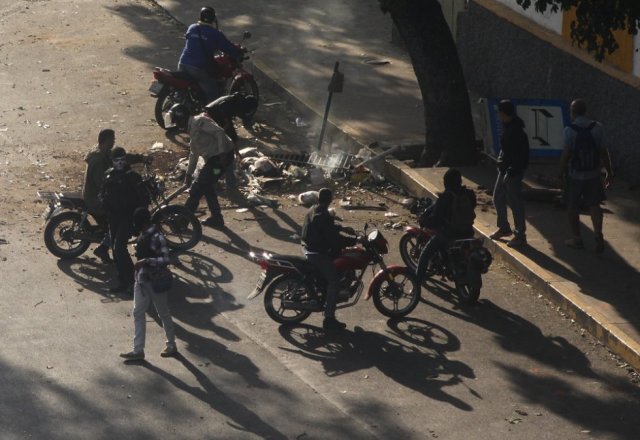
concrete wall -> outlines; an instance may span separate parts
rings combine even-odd
[[[562,34],[563,15],[561,11],[553,13],[549,9],[543,14],[536,12],[533,3],[529,8],[525,10],[519,5],[518,5],[516,0],[495,0],[501,3],[520,14],[529,18],[538,24],[560,35]]]
[[[637,105],[640,100],[640,89],[633,84],[610,75],[590,61],[575,56],[558,44],[542,39],[506,18],[496,14],[475,2],[471,2],[467,10],[459,15],[457,43],[467,82],[469,88],[481,96],[489,98],[542,98],[571,100],[576,97],[582,97],[588,102],[588,115],[601,121],[605,126],[607,145],[610,149],[616,173],[629,182],[640,183],[640,132],[638,128]]]

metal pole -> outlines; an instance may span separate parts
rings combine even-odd
[[[342,92],[344,78],[343,74],[339,72],[338,68],[339,66],[339,62],[336,62],[334,68],[332,78],[328,88],[329,94],[324,114],[321,130],[319,137],[317,149],[319,152],[321,149],[323,140],[327,122],[332,99],[332,96],[334,92],[338,93]]]

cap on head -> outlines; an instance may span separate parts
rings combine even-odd
[[[457,169],[451,168],[445,173],[443,178],[445,189],[453,189],[461,186],[462,184],[461,173]]]
[[[501,112],[507,116],[512,117],[515,115],[515,108],[513,104],[510,100],[506,99],[502,100],[498,103],[498,111]]]
[[[214,8],[207,6],[206,6],[201,9],[199,19],[202,22],[211,24],[212,23],[216,20],[216,14]]]
[[[100,130],[98,137],[98,144],[102,144],[108,141],[114,140],[115,138],[115,133],[113,129],[107,128],[103,128],[105,129]]]
[[[126,156],[126,152],[124,148],[120,147],[116,147],[112,149],[111,154],[111,158],[113,159],[117,158],[124,157]]]
[[[332,199],[332,191],[328,188],[323,188],[319,190],[318,195],[318,203],[324,205],[328,205],[331,203]]]

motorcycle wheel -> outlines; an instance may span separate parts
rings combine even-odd
[[[287,309],[282,306],[283,299],[287,296],[297,293],[304,294],[309,289],[299,277],[295,275],[280,275],[273,280],[267,288],[264,297],[264,304],[265,310],[270,318],[281,324],[294,324],[302,322],[309,316],[311,312],[306,310],[295,310]]]
[[[180,205],[171,205],[160,208],[153,216],[152,221],[156,224],[158,228],[165,236],[169,248],[173,250],[185,251],[194,247],[200,240],[202,236],[202,227],[196,216],[184,206]]]
[[[401,238],[399,243],[401,257],[406,266],[415,272],[417,268],[420,255],[425,243],[421,242],[418,236],[406,232]]]
[[[59,214],[49,220],[44,232],[44,239],[46,247],[52,254],[61,259],[70,259],[75,258],[83,254],[89,247],[91,241],[85,240],[77,240],[70,236],[74,230],[78,230],[82,220],[81,214],[76,212],[67,211]]]
[[[171,89],[165,86],[158,95],[157,100],[155,106],[155,118],[157,123],[161,128],[166,129],[164,121],[164,114],[170,110],[175,103],[170,95]]]
[[[472,305],[476,303],[479,297],[481,288],[479,287],[472,287],[467,284],[460,283],[456,283],[455,287],[458,295],[461,300],[468,305]]]
[[[402,268],[402,272],[397,272],[392,276],[384,277],[383,280],[372,293],[374,305],[379,312],[384,315],[391,318],[399,318],[407,315],[415,309],[420,300],[420,287],[412,270],[408,268]]]
[[[254,95],[259,103],[259,91],[258,86],[254,78],[247,79],[234,80],[230,86],[230,93],[239,92],[246,95],[249,94]],[[251,121],[257,110],[257,104],[255,109],[249,113],[243,116],[249,121]],[[246,126],[250,124],[245,124],[245,128],[250,128]]]

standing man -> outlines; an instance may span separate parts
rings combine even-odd
[[[343,236],[339,233],[343,231],[349,234],[355,234],[354,228],[336,225],[334,217],[329,213],[328,209],[332,201],[332,191],[327,188],[322,188],[319,192],[317,204],[311,207],[305,218],[302,229],[302,243],[306,257],[319,271],[327,281],[325,311],[325,316],[323,322],[323,328],[330,331],[343,329],[347,326],[335,318],[335,313],[337,302],[337,272],[333,262],[334,258],[343,247],[355,244],[356,238]]]
[[[500,140],[501,150],[498,159],[498,169],[499,173],[494,187],[493,200],[497,215],[497,231],[490,235],[491,239],[495,240],[512,235],[515,231],[514,238],[507,242],[508,247],[517,247],[526,245],[526,232],[525,209],[522,194],[522,182],[529,158],[529,146],[528,137],[524,129],[524,122],[517,116],[513,103],[508,100],[501,100],[498,105],[498,114],[503,126],[503,132]],[[511,208],[515,229],[512,233],[508,218],[507,205]]]
[[[174,326],[168,306],[167,291],[156,291],[151,280],[164,273],[169,273],[167,267],[170,262],[168,249],[165,237],[151,222],[151,217],[147,208],[137,208],[133,216],[133,227],[139,234],[136,245],[136,254],[137,260],[135,264],[136,276],[134,291],[134,306],[133,310],[134,326],[134,333],[133,350],[119,355],[126,360],[143,360],[145,356],[144,351],[146,336],[146,313],[152,302],[162,323],[166,338],[166,345],[160,356],[165,357],[174,356],[177,352]]]
[[[113,167],[107,171],[100,195],[104,209],[107,215],[109,224],[109,231],[112,242],[113,254],[118,274],[118,284],[108,290],[115,293],[129,292],[133,286],[134,280],[134,266],[127,248],[128,241],[132,234],[133,213],[139,207],[146,207],[149,202],[148,196],[143,186],[142,179],[140,175],[131,169],[126,160],[126,151],[121,147],[114,147],[111,156]]]
[[[189,196],[184,205],[194,213],[197,208],[200,200],[204,195],[210,212],[210,217],[203,221],[204,225],[216,228],[224,228],[224,222],[215,187],[229,165],[233,162],[235,146],[231,140],[220,126],[205,112],[189,120],[190,150],[189,162],[185,178],[185,185],[190,185]],[[194,182],[192,177],[196,168],[199,157],[203,157],[205,163]]]
[[[258,101],[255,96],[245,94],[238,92],[232,94],[223,96],[208,104],[205,108],[205,112],[221,127],[237,147],[238,136],[233,121],[234,116],[240,118],[245,126],[249,125],[258,105]],[[234,188],[236,182],[234,161],[231,166],[227,167],[225,175],[225,183],[228,189]]]
[[[85,172],[82,194],[87,209],[91,212],[98,221],[106,223],[106,214],[103,209],[102,204],[99,198],[99,194],[104,180],[106,171],[112,166],[110,154],[115,142],[115,131],[109,128],[104,128],[99,133],[97,146],[88,153],[85,158],[87,165]],[[98,247],[92,252],[105,263],[111,262],[108,251],[110,244],[108,232]]]
[[[186,72],[192,76],[200,85],[206,95],[206,102],[214,101],[219,95],[215,74],[215,65],[214,56],[217,51],[221,51],[236,59],[240,59],[242,52],[227,39],[217,28],[217,21],[215,11],[212,7],[203,7],[200,12],[200,18],[198,22],[189,26],[185,35],[186,42],[178,63],[178,70]]]
[[[612,184],[613,174],[608,152],[604,146],[604,131],[601,123],[591,120],[585,116],[587,108],[585,101],[577,99],[572,102],[570,107],[572,123],[564,129],[564,149],[561,157],[559,178],[562,179],[568,169],[568,195],[567,199],[569,223],[573,237],[565,241],[566,245],[573,248],[584,249],[584,243],[581,237],[579,214],[579,208],[581,201],[589,208],[595,236],[595,250],[598,254],[604,252],[603,221],[603,212],[600,205],[606,198],[604,190]],[[603,184],[601,171],[604,166],[606,174]]]

